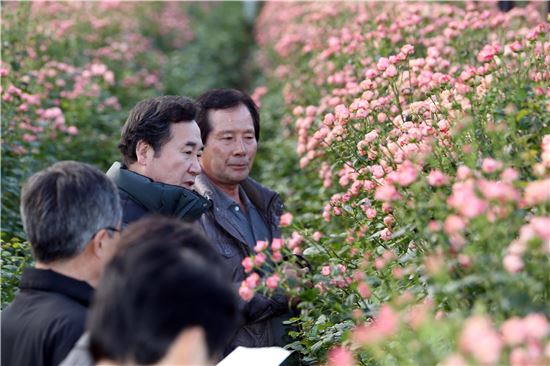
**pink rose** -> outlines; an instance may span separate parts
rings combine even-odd
[[[380,308],[379,312],[375,319],[376,328],[381,334],[388,337],[393,335],[397,330],[399,326],[399,316],[389,305],[383,304]]]
[[[541,339],[546,336],[549,332],[549,325],[547,320],[544,315],[540,314],[529,314],[523,320],[525,327],[526,332],[528,337],[536,339]]]
[[[274,251],[278,251],[283,247],[284,243],[282,239],[280,238],[275,238],[272,240],[271,249]]]
[[[530,182],[525,189],[525,200],[528,205],[533,205],[545,202],[550,201],[550,178],[548,179]]]
[[[328,354],[328,366],[351,366],[356,365],[353,358],[353,354],[347,349],[341,346],[338,346],[331,349]]]
[[[380,238],[385,241],[390,240],[392,236],[392,232],[387,228],[385,228],[381,231],[380,232]]]
[[[268,248],[268,243],[265,241],[257,241],[256,246],[254,248],[255,252],[258,253],[262,252],[263,251]]]
[[[258,274],[256,273],[252,273],[252,274],[248,276],[245,280],[245,282],[248,288],[252,289],[256,288],[259,284],[260,282],[260,278]]]
[[[441,366],[469,366],[469,363],[459,354],[453,354],[449,356],[441,363]]]
[[[492,173],[496,171],[501,169],[503,165],[500,161],[490,158],[485,158],[482,163],[482,168],[483,172],[488,173]]]
[[[357,290],[361,297],[366,299],[370,297],[371,296],[371,292],[370,288],[367,283],[363,282],[360,282],[357,287]]]
[[[386,184],[388,185],[384,185],[377,187],[375,194],[375,199],[386,202],[391,201],[397,200],[401,197],[399,193],[393,185],[392,185]]]
[[[377,71],[372,69],[368,69],[365,73],[366,78],[371,79],[375,78],[377,75]]]
[[[276,274],[274,274],[266,279],[266,285],[269,289],[273,289],[277,288],[280,279],[279,276]]]
[[[325,276],[329,276],[331,274],[331,270],[330,266],[323,266],[321,272],[322,275]]]
[[[283,259],[282,255],[280,251],[274,251],[272,255],[272,257],[273,261],[278,262],[279,262]]]
[[[254,265],[259,266],[260,266],[264,263],[266,259],[266,255],[263,253],[258,253],[254,258]]]
[[[499,360],[502,346],[502,342],[499,335],[492,327],[489,319],[484,316],[475,315],[467,319],[459,341],[460,349],[465,353],[471,354],[477,362],[482,364],[495,365]]]
[[[286,213],[282,215],[281,216],[280,221],[280,225],[281,227],[285,227],[290,226],[293,220],[293,215],[290,213]]]
[[[253,267],[253,262],[251,258],[249,257],[247,257],[242,260],[241,264],[244,268],[245,272],[247,273],[251,271]]]
[[[457,170],[457,177],[459,180],[463,180],[467,179],[470,175],[471,171],[468,167],[461,165]]]
[[[252,290],[249,288],[247,286],[245,282],[246,281],[243,281],[239,289],[239,295],[243,300],[247,302],[251,300],[254,294]]]
[[[507,320],[503,323],[501,327],[501,331],[502,337],[505,343],[511,346],[519,345],[525,341],[526,337],[526,330],[522,318],[514,317]]]
[[[388,118],[386,114],[382,112],[377,115],[377,121],[381,123],[382,123],[388,120]]]
[[[431,170],[428,177],[428,182],[431,186],[438,187],[445,185],[448,181],[448,177],[445,174],[438,170]]]
[[[380,71],[384,71],[389,65],[389,59],[385,57],[381,57],[378,62],[377,65],[377,69]]]
[[[73,136],[78,134],[78,130],[77,127],[73,126],[69,126],[67,129],[67,133],[70,135],[74,135]]]
[[[445,232],[449,235],[454,234],[461,231],[466,227],[466,223],[464,221],[460,216],[455,215],[451,215],[445,220],[444,224],[444,228]]]
[[[520,256],[513,254],[507,254],[503,260],[503,265],[507,272],[512,273],[517,273],[521,271],[523,269],[524,265],[522,258]]]
[[[387,78],[392,78],[396,76],[398,72],[397,68],[393,65],[389,65],[386,70],[385,69],[384,76]]]

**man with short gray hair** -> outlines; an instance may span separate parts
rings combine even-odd
[[[35,261],[35,268],[25,268],[20,283],[20,291],[12,302],[2,313],[1,331],[2,365],[58,365],[64,358],[84,331],[86,312],[94,288],[100,280],[104,267],[115,253],[122,214],[117,188],[101,171],[87,164],[71,161],[57,163],[33,175],[23,187],[21,198],[21,215],[23,224]]]

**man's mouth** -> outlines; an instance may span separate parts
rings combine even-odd
[[[190,190],[193,189],[194,185],[194,181],[185,181],[187,182],[183,182],[182,186],[185,188],[190,189]]]

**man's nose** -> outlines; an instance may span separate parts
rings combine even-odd
[[[201,168],[198,157],[191,163],[191,164],[189,168],[189,172],[194,175],[199,175],[201,172]]]
[[[235,155],[245,155],[247,151],[246,143],[245,143],[244,139],[237,139],[235,145],[236,143],[235,149],[234,151]]]

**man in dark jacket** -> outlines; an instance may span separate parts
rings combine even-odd
[[[86,164],[74,162],[60,162],[32,176],[23,187],[21,199],[21,216],[26,235],[31,244],[36,267],[24,269],[20,284],[20,290],[11,304],[1,314],[1,364],[6,365],[58,366],[84,331],[86,313],[93,290],[99,281],[105,266],[115,253],[122,214],[117,190],[113,183],[99,170]]]
[[[199,193],[212,200],[213,206],[198,220],[222,256],[236,286],[246,277],[241,262],[243,258],[253,253],[253,248],[258,240],[271,240],[280,236],[279,219],[283,209],[283,205],[278,194],[256,182],[248,176],[255,156],[260,127],[257,107],[249,96],[239,91],[230,89],[210,90],[198,98],[199,110],[197,122],[201,130],[202,141],[205,145],[201,161],[202,173],[197,179],[195,187]],[[256,347],[284,345],[285,330],[282,322],[284,315],[288,318],[287,298],[280,295],[269,298],[257,293],[244,307],[245,322],[233,339],[227,353],[237,346]]]
[[[123,213],[123,224],[127,225],[150,213],[179,218],[189,221],[196,220],[211,204],[193,190],[195,179],[201,170],[198,160],[203,148],[199,129],[195,120],[196,108],[194,102],[189,98],[177,96],[162,96],[141,101],[131,110],[122,131],[119,148],[123,156],[123,164],[115,162],[107,172],[107,176],[112,179],[119,189]]]
[[[195,121],[196,109],[195,103],[189,98],[178,96],[161,96],[140,101],[130,112],[122,130],[119,148],[123,157],[123,163],[115,162],[106,174],[118,186],[123,214],[123,223],[124,227],[150,214],[179,218],[189,222],[195,221],[210,207],[211,202],[194,191],[195,179],[201,170],[198,160],[203,150],[200,131]],[[89,352],[89,339],[86,333],[60,366],[87,366],[93,364]]]

